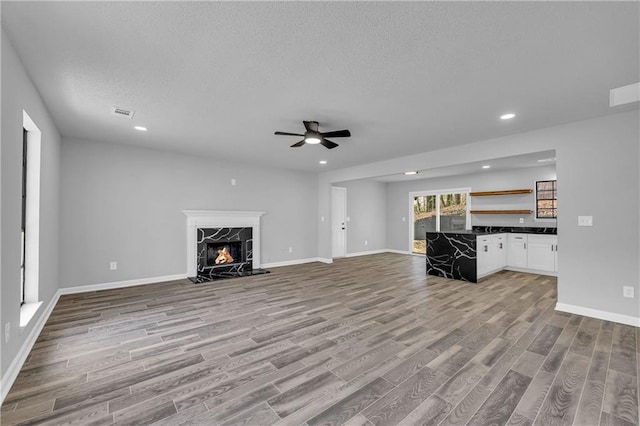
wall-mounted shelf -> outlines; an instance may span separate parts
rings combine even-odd
[[[532,210],[471,210],[470,213],[473,214],[520,214],[524,215],[528,214],[532,214]]]
[[[525,194],[529,194],[533,192],[533,189],[516,189],[512,190],[489,191],[475,192],[471,192],[470,195],[473,196],[491,196],[508,195]]]

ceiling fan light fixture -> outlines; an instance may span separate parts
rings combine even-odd
[[[317,136],[316,135],[312,135],[310,136],[306,136],[305,138],[305,142],[309,144],[319,144],[321,143],[321,139]]]

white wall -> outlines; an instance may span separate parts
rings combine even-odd
[[[1,131],[1,270],[0,293],[2,333],[1,342],[1,371],[4,384],[9,366],[17,356],[27,337],[43,314],[44,308],[52,299],[58,288],[58,248],[59,174],[60,136],[41,99],[25,70],[16,52],[6,36],[2,32],[1,49],[2,64],[1,71],[2,86],[1,103],[2,126]],[[21,202],[23,110],[27,112],[42,133],[41,146],[40,212],[39,299],[44,304],[24,329],[19,329],[20,308]],[[5,344],[4,325],[11,322],[10,340]],[[3,396],[8,389],[2,389]]]
[[[555,166],[543,166],[515,170],[493,171],[488,171],[475,174],[389,183],[387,187],[387,245],[390,249],[406,251],[410,249],[409,245],[412,229],[412,212],[410,208],[410,192],[428,191],[461,188],[469,188],[473,191],[489,191],[493,190],[534,188],[535,180],[547,180],[556,178]],[[518,195],[493,197],[470,197],[471,209],[535,209],[535,193]],[[471,225],[478,225],[550,227],[556,227],[556,221],[544,222],[536,222],[534,213],[530,215],[471,215]],[[525,218],[525,223],[519,224],[519,217]]]
[[[560,201],[558,222],[559,265],[558,300],[562,305],[579,309],[591,309],[592,314],[605,313],[611,318],[618,316],[640,323],[640,272],[638,266],[640,255],[640,224],[638,212],[640,207],[640,166],[639,162],[640,120],[638,109],[628,112],[582,121],[486,141],[324,173],[319,178],[319,209],[321,214],[331,208],[326,189],[331,183],[393,174],[404,170],[421,169],[427,164],[433,168],[555,149],[557,160],[558,196]],[[319,256],[326,256],[329,237],[325,230],[320,226],[318,244]],[[594,226],[589,228],[577,226],[577,215],[594,215]],[[636,299],[622,298],[622,285],[634,287]],[[604,202],[615,194],[625,194],[617,197],[615,208]],[[391,233],[388,229],[388,241],[393,244]]]
[[[181,210],[246,210],[267,212],[262,217],[262,264],[317,257],[317,175],[248,166],[148,149],[105,143],[64,139],[62,145],[61,242],[61,288],[166,276],[186,273],[186,218]],[[118,261],[118,270],[109,270],[110,261]],[[231,186],[231,178],[236,179],[237,185]],[[293,246],[293,254],[287,251]]]
[[[349,220],[347,224],[347,255],[351,254],[387,249],[386,236],[386,183],[366,180],[357,180],[359,181],[343,182],[335,185],[347,188],[347,215]]]

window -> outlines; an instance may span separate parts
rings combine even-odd
[[[39,271],[40,219],[39,215],[40,209],[40,201],[41,151],[42,133],[27,113],[23,110],[22,171],[21,241],[20,288],[20,327],[25,327],[33,317],[42,303],[39,299]]]
[[[546,181],[536,181],[536,219],[557,219],[557,180],[548,180]]]
[[[26,248],[25,244],[26,226],[27,187],[27,130],[23,128],[23,142],[22,171],[22,184],[21,217],[21,251],[20,274],[21,278],[20,283],[20,299],[21,305],[25,303],[25,270]]]
[[[412,252],[426,255],[426,232],[456,231],[468,229],[470,224],[467,200],[469,189],[453,190],[436,191],[428,193],[411,193],[413,213]]]

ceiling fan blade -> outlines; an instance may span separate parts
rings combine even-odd
[[[280,135],[297,136],[303,136],[305,135],[301,134],[285,132],[276,131],[274,134],[276,135]]]
[[[323,138],[323,139],[320,143],[324,146],[329,149],[332,149],[338,146],[338,144]]]
[[[300,147],[305,144],[305,140],[304,139],[300,141],[290,146],[293,147]]]
[[[351,135],[350,131],[348,130],[339,130],[337,131],[332,131],[320,134],[324,137],[350,137]]]
[[[307,132],[311,132],[318,133],[318,122],[314,121],[303,121],[303,123]]]

